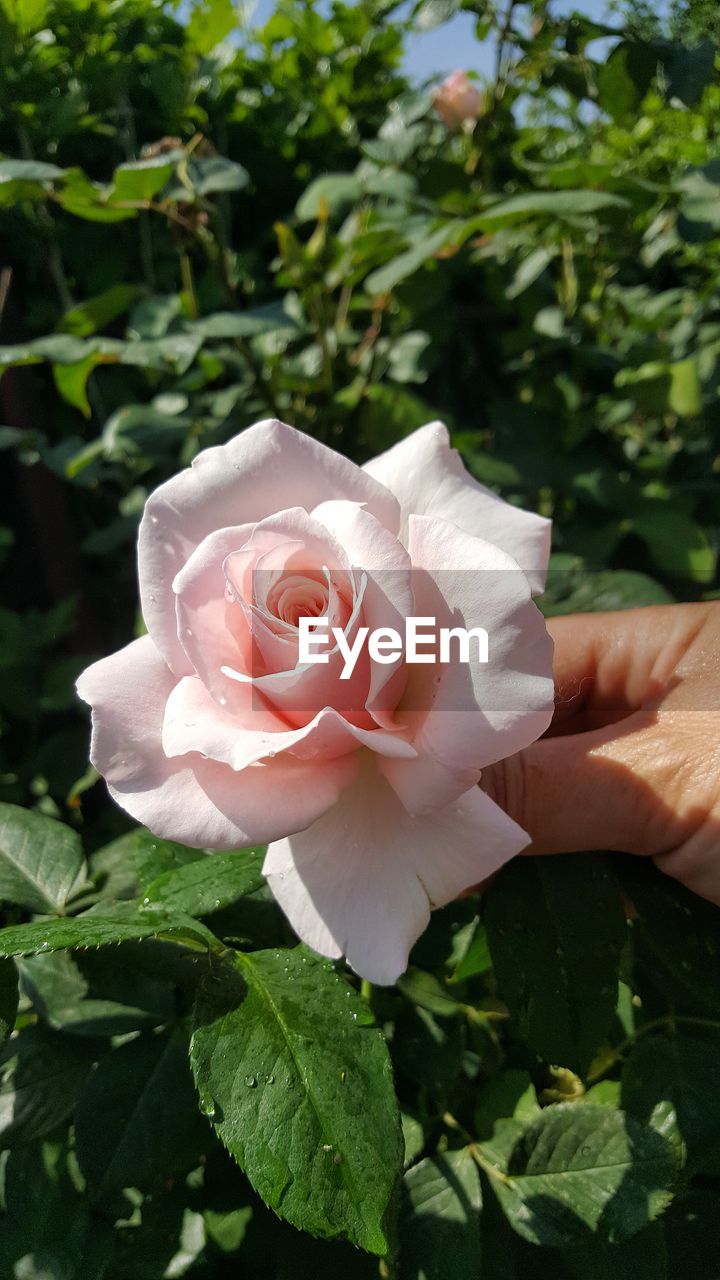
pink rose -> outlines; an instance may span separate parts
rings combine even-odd
[[[344,955],[357,972],[375,982],[392,983],[406,967],[409,949],[428,923],[429,912],[485,878],[528,843],[528,836],[477,787],[482,768],[529,745],[546,729],[552,713],[551,644],[530,589],[541,589],[549,550],[550,522],[507,504],[467,475],[441,424],[427,425],[363,468],[278,421],[264,421],[197,457],[192,466],[158,488],[147,501],[137,545],[142,608],[149,634],[89,667],[78,681],[78,692],[93,708],[92,760],[118,803],[158,836],[214,850],[270,841],[264,870],[272,890],[302,940],[329,957]],[[434,618],[439,626],[483,627],[489,636],[489,661],[410,664],[404,652],[375,662],[366,644],[347,680],[340,644],[327,643],[325,663],[299,662],[299,619],[326,617],[346,646],[381,627],[401,630],[410,616]]]
[[[446,78],[434,92],[433,101],[437,113],[449,129],[459,129],[466,120],[477,120],[484,112],[484,95],[475,85],[471,83],[466,72],[461,70],[456,70]]]

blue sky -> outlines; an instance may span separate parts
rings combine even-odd
[[[419,81],[459,68],[490,74],[493,62],[493,42],[479,43],[474,34],[475,21],[472,14],[461,12],[450,22],[430,32],[411,36],[408,41],[406,67],[411,76]],[[619,25],[610,12],[607,0],[556,0],[551,9],[558,15],[579,11],[600,21],[607,21],[612,25]],[[274,0],[258,0],[250,24],[266,21],[274,9]]]
[[[490,75],[492,70],[494,57],[494,41],[478,42],[474,33],[474,17],[468,13],[459,13],[452,21],[432,32],[412,36],[408,43],[407,67],[413,78],[422,79],[460,67]],[[608,21],[609,25],[620,25],[609,12],[606,0],[556,0],[551,10],[558,16],[578,11],[600,21]]]

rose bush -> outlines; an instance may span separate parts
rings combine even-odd
[[[191,467],[155,490],[146,504],[138,542],[140,591],[148,634],[87,669],[78,682],[78,692],[93,708],[92,759],[119,804],[156,834],[191,846],[224,849],[270,841],[263,872],[299,937],[328,957],[346,955],[354,970],[373,981],[390,984],[405,970],[409,949],[427,924],[430,912],[488,876],[529,842],[525,832],[477,787],[482,769],[531,743],[547,728],[552,712],[551,643],[531,593],[542,586],[551,541],[549,521],[505,503],[467,475],[441,424],[430,424],[362,468],[281,422],[264,420],[223,446],[200,453]],[[326,617],[351,641],[360,626],[393,627],[410,615],[432,617],[440,625],[483,626],[490,636],[490,662],[405,665],[402,656],[381,665],[364,653],[347,682],[339,677],[345,661],[336,645],[323,666],[298,662],[298,617]]]

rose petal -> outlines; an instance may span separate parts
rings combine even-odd
[[[300,759],[318,761],[331,760],[364,746],[380,754],[411,759],[416,755],[415,749],[399,734],[377,729],[366,730],[353,725],[332,708],[325,707],[305,726],[291,729],[270,711],[258,706],[258,696],[251,685],[242,686],[246,702],[244,714],[218,707],[198,677],[183,677],[167,698],[162,735],[163,749],[168,757],[182,756],[190,752],[198,752],[239,772],[258,761],[276,757],[288,751]]]
[[[528,581],[512,558],[498,548],[468,535],[442,519],[412,515],[409,521],[409,544],[415,570],[414,580],[417,617],[432,617],[437,627],[485,628],[489,638],[489,662],[449,663],[408,666],[408,684],[397,714],[405,724],[425,766],[408,768],[402,761],[383,763],[383,771],[412,813],[423,813],[460,795],[486,766],[513,754],[542,736],[553,714],[552,645],[543,617],[531,599]]]
[[[261,571],[257,580],[254,566],[263,564],[265,556],[274,550],[291,563],[307,563],[308,567],[327,562],[344,574],[347,563],[344,553],[325,528],[299,508],[277,514],[260,524],[229,527],[212,532],[197,547],[172,583],[176,596],[177,629],[180,642],[193,668],[220,704],[234,707],[238,701],[238,684],[223,673],[227,667],[249,676],[264,659],[271,669],[294,669],[297,663],[297,639],[291,649],[284,639],[270,634],[252,602],[254,590],[268,580],[268,574]],[[237,599],[229,601],[225,592],[228,585]]]
[[[476,786],[454,803],[419,821],[410,817],[388,784],[366,760],[339,803],[305,832],[271,844],[263,868],[274,894],[300,938],[320,953],[336,958],[344,953],[355,972],[377,984],[393,984],[407,966],[409,951],[428,923],[431,908],[442,906],[488,876],[528,844],[529,837]]]
[[[148,498],[139,532],[138,553],[141,599],[144,619],[158,649],[176,674],[190,674],[191,667],[177,637],[172,582],[194,549],[211,531],[243,523],[252,523],[285,508],[301,506],[308,511],[327,498],[347,498],[364,503],[383,524],[396,532],[400,518],[397,501],[383,486],[344,457],[283,423],[267,420],[250,427],[227,444],[201,452],[190,467],[161,486]]]
[[[447,428],[440,422],[426,425],[365,465],[365,470],[394,493],[400,502],[403,521],[400,536],[406,541],[408,517],[413,514],[435,516],[454,523],[467,533],[480,537],[510,553],[530,580],[535,594],[543,591],[550,549],[551,522],[543,517],[510,505],[477,481],[466,471],[459,454],[451,448]]]
[[[196,847],[233,848],[272,839],[313,822],[326,808],[334,804],[355,771],[356,761],[352,755],[319,764],[286,756],[264,765],[256,765],[238,775],[225,765],[206,760],[198,753],[170,761],[163,752],[161,737],[166,702],[176,681],[147,635],[88,668],[77,681],[78,694],[93,707],[92,762],[107,781],[109,791],[118,804],[157,835]]]
[[[344,549],[351,563],[364,571],[366,581],[363,605],[363,623],[369,627],[371,633],[381,628],[391,628],[404,636],[404,619],[414,613],[411,560],[406,548],[368,512],[354,503],[335,501],[323,503],[313,511],[313,517],[329,529]],[[370,683],[365,702],[366,708],[378,723],[388,728],[393,726],[393,713],[405,685],[405,666],[402,654],[395,662],[385,664],[373,662],[370,668]]]
[[[226,557],[248,542],[255,526],[246,525],[220,529],[208,535],[192,554],[173,582],[173,589],[176,594],[177,633],[184,651],[193,668],[220,703],[236,698],[236,686],[222,674],[223,667],[230,666],[250,672],[252,665],[252,639],[245,614],[238,604],[226,599],[226,583],[223,565]]]

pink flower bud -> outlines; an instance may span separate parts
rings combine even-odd
[[[469,81],[467,73],[461,70],[456,70],[446,78],[435,91],[433,101],[437,113],[449,129],[459,129],[466,120],[476,120],[482,115],[484,107],[484,95],[476,86]]]

